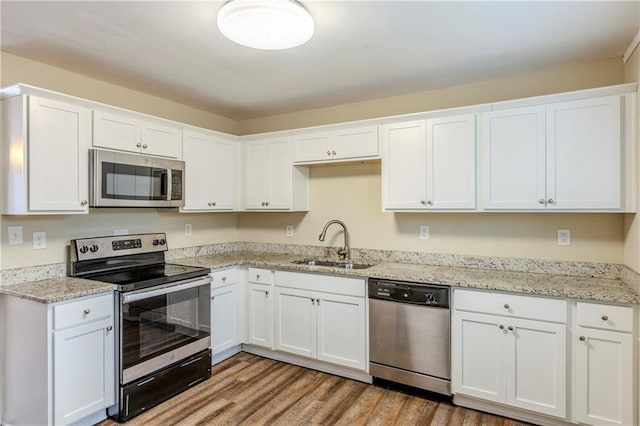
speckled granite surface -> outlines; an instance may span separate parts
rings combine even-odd
[[[7,285],[0,288],[0,293],[32,300],[41,303],[52,303],[115,290],[116,288],[114,285],[101,282],[69,277],[61,277],[23,283]]]
[[[294,270],[307,272],[382,278],[443,284],[454,286],[619,303],[640,303],[640,274],[622,265],[530,259],[486,257],[383,250],[353,249],[354,262],[376,264],[372,268],[355,270],[293,264],[292,261],[304,258],[336,258],[334,247],[235,242],[169,250],[166,261],[216,269],[238,265]],[[67,267],[63,263],[0,271],[0,292],[48,303],[59,301],[110,290],[113,286],[96,282],[65,277]]]

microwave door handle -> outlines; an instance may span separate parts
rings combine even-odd
[[[193,281],[190,281],[183,284],[175,285],[147,291],[124,294],[123,299],[123,303],[125,304],[154,297],[168,294],[188,289],[205,285],[209,285],[212,279],[208,277],[207,277]]]
[[[165,200],[171,200],[171,180],[172,182],[171,174],[171,169],[169,168],[165,168],[162,173],[161,186],[161,194],[165,196]]]

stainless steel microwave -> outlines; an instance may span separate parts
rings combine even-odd
[[[89,149],[91,186],[90,201],[90,207],[174,207],[184,206],[184,176],[185,162],[178,160],[166,159],[148,156],[95,149]]]

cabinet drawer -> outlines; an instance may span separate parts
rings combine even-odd
[[[212,282],[211,284],[213,288],[215,288],[226,285],[236,283],[237,279],[236,274],[236,268],[229,268],[231,269],[226,269],[214,271],[210,275],[212,278]]]
[[[267,269],[258,268],[254,268],[250,267],[248,271],[248,281],[254,283],[273,284],[273,274],[271,270]]]
[[[628,332],[632,332],[633,328],[633,308],[628,307],[593,303],[577,302],[577,325],[579,326],[596,328]]]
[[[493,292],[486,292],[454,289],[453,298],[454,309],[499,315],[510,317],[517,317],[538,320],[566,323],[567,317],[567,303],[565,300],[527,296],[515,295],[505,293]]]
[[[106,317],[113,316],[113,311],[114,307],[113,300],[113,293],[109,293],[104,295],[84,299],[53,306],[53,311],[54,329],[59,329],[71,326],[78,325]]]

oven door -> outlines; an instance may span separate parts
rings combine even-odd
[[[120,348],[121,384],[126,384],[130,382],[210,347],[210,277],[203,277],[159,287],[121,294],[120,313]]]

